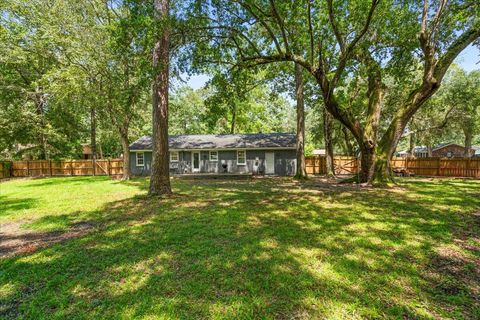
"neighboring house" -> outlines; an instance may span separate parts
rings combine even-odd
[[[296,166],[296,154],[295,150],[296,138],[294,134],[286,133],[278,133],[266,134],[260,133],[255,134],[209,135],[178,135],[169,137],[170,165],[170,173],[175,174],[200,174],[204,173],[215,174],[263,174],[284,176],[295,174]],[[130,165],[133,175],[149,175],[151,171],[152,147],[151,137],[145,136],[130,144]]]
[[[433,148],[432,152],[432,156],[434,157],[451,158],[464,157],[465,151],[466,150],[464,146],[458,144],[452,143],[447,143],[449,144],[445,144],[439,145]],[[474,151],[472,148],[469,152],[473,155]]]
[[[92,151],[91,146],[90,144],[82,144],[82,150],[81,159],[87,160],[88,159],[93,159],[93,155]]]
[[[428,157],[428,151],[427,147],[423,146],[417,146],[413,148],[412,152],[412,156],[418,158],[424,158]],[[397,153],[397,156],[405,158],[410,156],[410,154],[408,150],[404,150]]]
[[[475,151],[473,157],[478,158],[480,158],[480,146],[473,146],[473,148]]]
[[[448,158],[459,158],[464,157],[465,147],[461,145],[453,143],[448,143],[444,144],[437,145],[431,149],[431,157]],[[413,149],[413,157],[420,158],[425,158],[429,157],[428,147],[422,146],[418,146]],[[398,156],[403,157],[408,157],[409,155],[408,151],[402,151],[397,153]],[[471,151],[472,155],[474,154],[473,148]]]

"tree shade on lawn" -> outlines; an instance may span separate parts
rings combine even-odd
[[[0,224],[3,254],[6,235],[17,224],[20,233],[9,235],[9,239],[25,240],[17,236],[25,231],[36,232],[36,239],[40,239],[44,231],[66,232],[83,222],[92,226],[87,234],[45,248],[25,247],[22,255],[0,259],[0,315],[7,318],[237,318],[311,318],[334,319],[377,318],[476,319],[480,310],[477,291],[479,282],[478,255],[480,184],[474,180],[444,179],[400,179],[398,188],[373,190],[343,186],[334,188],[313,178],[302,183],[283,178],[235,181],[221,180],[173,180],[175,196],[164,199],[161,207],[156,198],[147,197],[149,180],[114,181],[105,177],[79,177],[8,181],[2,184]]]

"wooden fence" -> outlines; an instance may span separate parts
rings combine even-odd
[[[354,174],[358,172],[358,162],[356,158],[352,157],[334,157],[334,163],[335,173],[339,175],[345,175]],[[326,172],[326,157],[306,157],[306,169],[308,174],[312,175],[325,174]]]
[[[0,178],[19,177],[60,176],[88,176],[97,175],[120,176],[123,172],[123,159],[101,160],[48,160],[0,161]],[[405,169],[417,175],[422,176],[467,177],[480,178],[480,158],[456,158],[452,159],[438,158],[394,158],[391,162],[392,169]],[[359,169],[359,160],[353,157],[334,157],[334,168],[337,175],[348,175],[357,173]],[[311,175],[320,175],[326,173],[326,164],[325,157],[306,157],[306,164],[307,173]]]
[[[52,176],[91,176],[95,175],[112,176],[119,176],[123,174],[123,159],[102,159],[100,160],[35,160],[13,161],[6,161],[0,162],[0,178],[17,177],[29,177]]]
[[[390,161],[392,169],[404,169],[416,175],[423,176],[465,177],[480,178],[480,158],[455,158],[451,159],[447,158],[394,158]],[[357,173],[359,169],[359,160],[353,157],[334,157],[334,167],[336,174],[340,175]],[[307,174],[326,174],[326,166],[325,157],[306,157],[306,164]]]

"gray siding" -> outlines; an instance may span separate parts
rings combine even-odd
[[[281,176],[291,176],[295,175],[296,171],[296,150],[276,150],[275,153],[275,174]]]
[[[151,169],[152,152],[144,152],[144,166],[137,166],[136,163],[136,156],[137,152],[130,152],[130,168],[133,175],[143,176],[146,175],[150,175]]]
[[[265,174],[265,152],[274,152],[275,164],[274,174],[279,176],[294,175],[296,168],[296,157],[295,150],[285,150],[246,150],[246,165],[237,165],[237,154],[236,150],[218,151],[218,161],[209,161],[209,151],[200,151],[200,169],[199,173],[228,173],[237,174],[242,173],[261,174]],[[192,151],[179,151],[179,162],[170,162],[170,170],[171,174],[185,174],[192,173]],[[130,152],[130,165],[133,175],[150,175],[152,155],[149,151],[144,152],[145,166],[136,166],[136,152]]]

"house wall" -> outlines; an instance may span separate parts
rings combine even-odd
[[[453,157],[464,157],[464,153],[465,149],[463,146],[457,145],[448,145],[444,147],[433,151],[432,152],[432,156],[435,157],[440,157],[444,158]],[[449,155],[449,152],[451,152],[451,155]]]
[[[143,176],[150,175],[151,169],[152,156],[152,152],[144,152],[145,165],[143,166],[137,166],[136,163],[136,152],[130,152],[130,165],[131,173],[134,175]]]
[[[236,150],[230,150],[218,151],[218,161],[209,161],[209,151],[200,151],[200,169],[199,173],[227,173],[238,174],[242,173],[261,174],[265,174],[265,152],[274,152],[275,160],[275,170],[274,174],[282,176],[295,174],[296,164],[296,155],[295,150],[285,150],[246,150],[246,165],[237,165],[237,154]],[[170,170],[171,174],[184,174],[193,173],[192,166],[192,151],[179,151],[179,162],[170,162]],[[144,151],[145,166],[136,166],[136,152],[130,152],[130,166],[133,175],[150,175],[152,155],[151,151]]]

